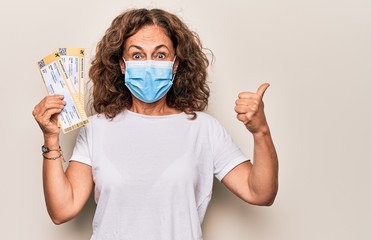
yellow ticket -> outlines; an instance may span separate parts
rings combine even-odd
[[[64,63],[69,76],[69,80],[70,80],[73,87],[73,89],[72,90],[71,88],[72,94],[77,94],[79,100],[81,105],[83,106],[85,105],[84,100],[85,91],[84,90],[85,87],[84,82],[84,48],[59,48],[59,52]]]
[[[64,96],[64,100],[66,101],[66,105],[62,111],[58,116],[60,126],[64,134],[80,127],[86,124],[88,120],[83,107],[80,102],[76,94],[74,94],[74,87],[71,82],[65,65],[58,51],[56,51],[38,62],[38,66],[45,85],[48,93],[52,95],[55,94],[60,94]]]

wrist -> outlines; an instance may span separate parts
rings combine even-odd
[[[268,136],[270,136],[270,130],[268,126],[264,126],[266,127],[263,127],[257,131],[252,133],[253,137],[256,138]]]
[[[65,159],[64,159],[62,150],[59,144],[59,139],[51,138],[45,138],[44,143],[45,144],[41,147],[42,155],[44,160],[55,160],[59,159],[64,161],[62,162],[65,162]]]
[[[44,144],[46,147],[53,148],[59,148],[59,136],[56,136],[44,135]]]

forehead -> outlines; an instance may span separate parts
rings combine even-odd
[[[126,49],[132,45],[136,45],[140,46],[144,48],[150,48],[154,46],[157,46],[162,44],[167,46],[169,49],[173,49],[173,44],[171,40],[166,33],[166,30],[161,27],[154,25],[148,25],[150,26],[145,26],[140,29],[137,33],[127,39],[126,42],[125,47]]]

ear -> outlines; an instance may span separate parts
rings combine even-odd
[[[178,68],[179,64],[178,58],[176,58],[174,63],[173,66],[173,73],[176,73]]]
[[[125,63],[123,59],[120,59],[119,61],[120,67],[122,74],[124,74],[126,69],[126,67]]]

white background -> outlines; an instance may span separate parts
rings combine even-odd
[[[91,200],[78,218],[61,226],[53,225],[47,214],[43,198],[41,175],[41,156],[42,134],[31,114],[33,108],[46,94],[36,62],[59,47],[85,47],[87,61],[93,56],[96,45],[115,16],[129,7],[160,7],[177,14],[201,37],[204,46],[212,50],[216,59],[210,70],[211,97],[208,112],[220,120],[246,154],[251,151],[251,137],[240,123],[235,119],[234,103],[239,91],[255,91],[262,82],[272,83],[264,97],[267,115],[280,159],[280,188],[275,204],[270,208],[249,206],[235,197],[222,185],[216,181],[214,195],[204,225],[205,240],[328,240],[371,239],[371,173],[370,135],[371,131],[371,82],[371,2],[367,0],[256,1],[252,0],[204,1],[198,0],[182,1],[178,0],[148,1],[43,1],[39,0],[21,1],[13,0],[0,2],[1,125],[0,212],[0,238],[7,240],[19,239],[38,240],[81,240],[90,238],[94,204]],[[77,131],[61,137],[66,158],[70,156]]]

